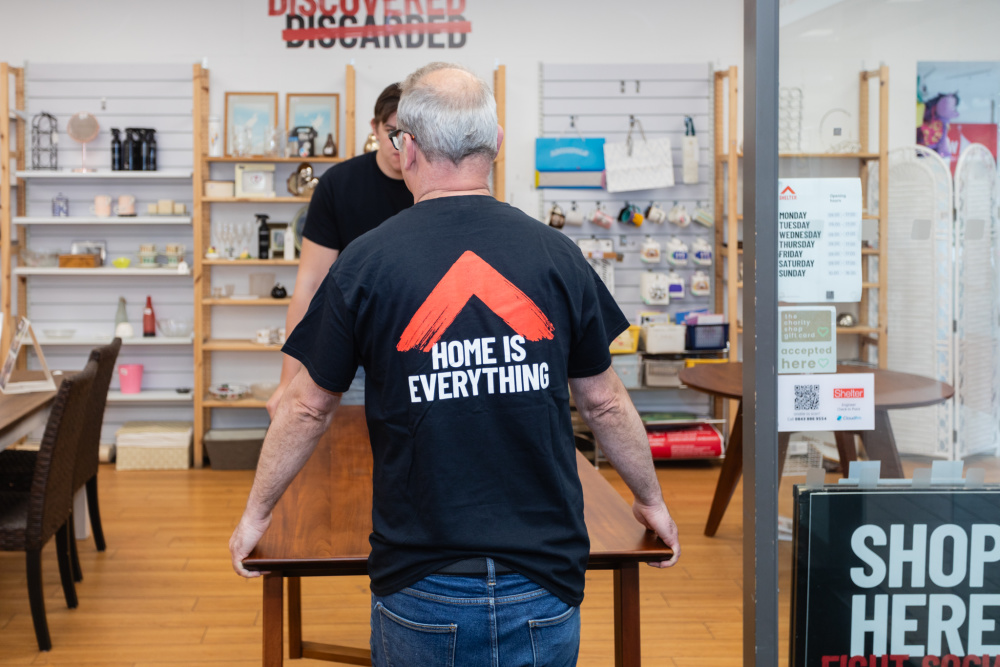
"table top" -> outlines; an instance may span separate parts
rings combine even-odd
[[[22,394],[0,394],[0,431],[4,430],[35,411],[45,407],[55,398],[57,391],[34,392]],[[16,372],[11,380],[16,381],[39,379],[43,377],[39,371],[36,378],[29,372],[22,374]],[[53,376],[57,389],[63,376],[60,374]]]
[[[853,365],[838,365],[837,374],[864,373],[874,373],[875,408],[880,409],[897,409],[912,408],[936,404],[949,399],[954,395],[954,389],[951,385],[913,374]],[[678,376],[681,382],[691,388],[703,392],[734,399],[742,399],[742,362],[734,362],[723,364],[702,364],[683,369]]]
[[[250,570],[279,571],[292,576],[314,574],[366,574],[370,546],[372,495],[372,457],[363,406],[341,406],[309,461],[290,486],[275,509],[270,527],[244,564]],[[652,532],[648,531],[633,518],[631,508],[591,464],[578,452],[577,463],[584,492],[585,518],[591,540],[590,569],[607,569],[623,563],[667,560],[672,552]]]

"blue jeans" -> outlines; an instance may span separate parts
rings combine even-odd
[[[572,667],[577,663],[580,635],[579,607],[570,606],[521,574],[494,575],[493,560],[488,559],[489,575],[480,577],[432,575],[392,595],[372,596],[371,641],[372,665],[378,667]]]

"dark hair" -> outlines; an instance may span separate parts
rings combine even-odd
[[[396,113],[401,94],[401,88],[399,83],[392,83],[383,90],[376,101],[374,109],[374,118],[377,125],[386,123],[391,116]]]

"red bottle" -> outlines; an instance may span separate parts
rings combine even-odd
[[[147,296],[146,303],[143,312],[143,337],[155,337],[155,317],[151,300],[151,296]]]

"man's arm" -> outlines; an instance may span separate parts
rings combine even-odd
[[[303,238],[300,259],[294,291],[287,311],[285,327],[287,338],[304,316],[317,290],[339,255],[339,250],[332,249]],[[300,362],[288,355],[283,355],[282,368],[279,385],[267,403],[267,411],[273,420],[282,396],[292,380],[298,373],[302,366]]]
[[[314,383],[307,371],[297,374],[291,382],[268,430],[261,452],[254,481],[245,510],[229,544],[234,570],[243,577],[257,577],[263,573],[246,570],[241,563],[251,552],[269,526],[272,510],[289,485],[308,460],[322,435],[326,430],[340,401],[341,394],[329,392]]]
[[[609,368],[602,373],[591,377],[570,379],[570,386],[576,405],[581,415],[591,429],[605,454],[634,495],[633,513],[637,520],[658,535],[674,552],[670,560],[649,564],[658,567],[670,567],[676,563],[681,553],[677,528],[667,509],[655,471],[644,426],[628,394],[614,370]]]

